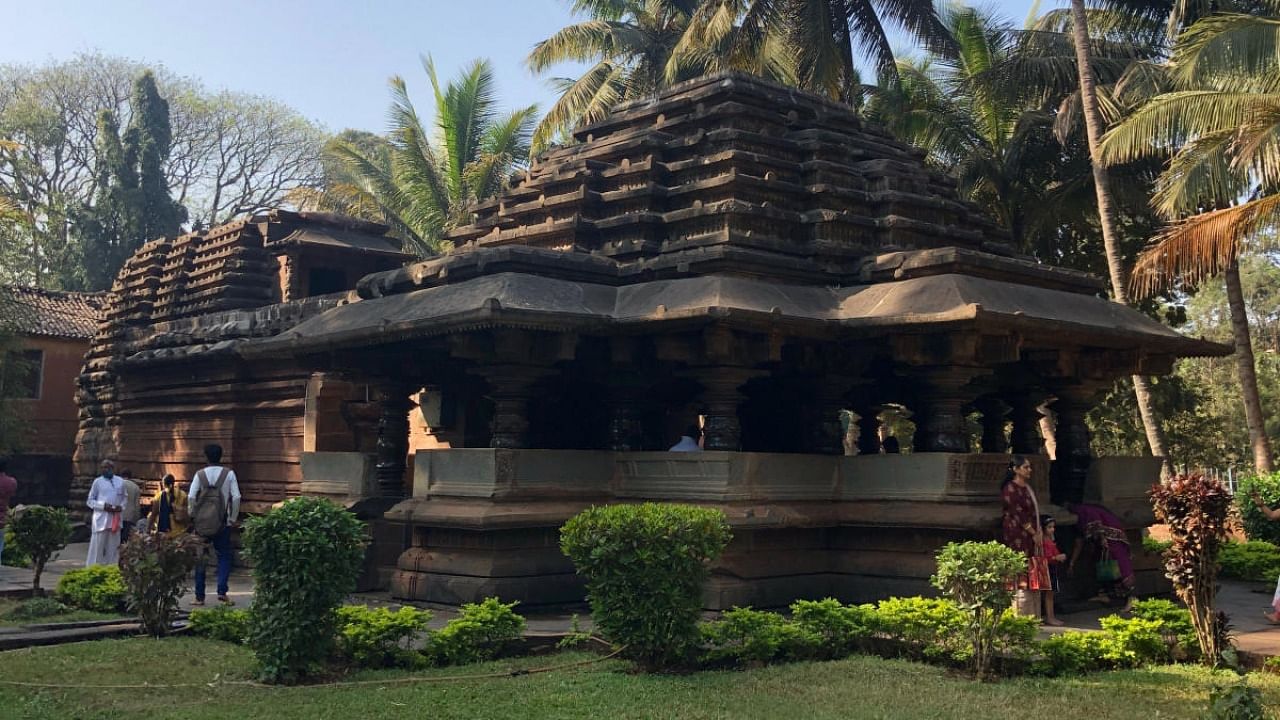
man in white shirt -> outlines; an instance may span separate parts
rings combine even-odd
[[[122,479],[114,473],[114,463],[110,460],[103,460],[101,464],[101,474],[93,481],[86,503],[93,511],[90,528],[91,534],[86,566],[99,565],[112,565],[117,563],[122,525],[123,521],[122,515],[126,498]]]
[[[699,443],[699,439],[702,435],[701,428],[695,424],[691,424],[685,430],[679,442],[669,449],[670,452],[701,452],[702,448]]]
[[[197,512],[197,500],[202,492],[212,492],[215,485],[220,496],[221,507],[225,515],[225,521],[216,533],[205,538],[210,542],[217,557],[217,583],[216,588],[218,601],[224,604],[233,604],[228,597],[228,582],[233,559],[230,532],[230,528],[237,520],[241,496],[235,472],[220,465],[223,451],[219,444],[205,445],[204,451],[209,464],[193,477],[188,493],[188,506],[194,524]],[[205,601],[206,570],[203,556],[195,568],[194,605],[203,606]]]

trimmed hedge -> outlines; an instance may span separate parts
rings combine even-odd
[[[703,587],[708,575],[708,563],[718,557],[732,536],[721,510],[684,505],[647,503],[590,508],[571,519],[561,529],[561,548],[585,579],[595,624],[607,640],[626,647],[629,655],[648,670],[660,669],[685,663],[693,657],[699,641],[698,621]]]
[[[124,609],[128,595],[128,591],[119,568],[114,565],[95,565],[69,571],[62,576],[57,585],[56,594],[63,602],[76,608],[105,613],[116,612]]]

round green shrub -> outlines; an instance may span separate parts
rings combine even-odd
[[[1240,514],[1246,535],[1251,540],[1264,541],[1280,547],[1280,522],[1272,521],[1260,512],[1251,499],[1251,493],[1256,490],[1266,504],[1273,509],[1280,504],[1280,471],[1268,474],[1241,477],[1235,496],[1235,501]]]
[[[561,530],[561,549],[573,561],[578,573],[585,578],[595,625],[608,641],[627,646],[627,651],[644,669],[659,669],[687,661],[699,642],[698,621],[704,584],[708,575],[708,563],[720,555],[732,536],[724,516],[720,510],[683,505],[646,503],[638,505],[617,505],[590,508],[569,520]]]
[[[56,593],[61,600],[74,607],[86,610],[107,613],[121,611],[125,607],[128,591],[119,568],[113,565],[95,565],[70,571],[63,575],[57,584]]]
[[[364,524],[343,508],[323,498],[301,497],[290,500],[264,515],[247,520],[243,536],[244,549],[254,565],[255,591],[250,618],[249,643],[257,658],[263,679],[274,682],[292,682],[318,669],[333,651],[336,631],[336,607],[354,590],[363,559],[365,539]]]
[[[66,509],[35,505],[26,507],[15,513],[8,523],[7,530],[11,530],[17,546],[29,556],[33,571],[33,594],[38,595],[41,590],[40,584],[45,565],[54,554],[66,546],[70,539],[72,530]]]
[[[1012,601],[1012,586],[1018,575],[1026,569],[1026,560],[1023,555],[998,542],[978,542],[949,543],[937,554],[937,572],[931,579],[932,584],[964,611],[967,619],[967,635],[972,644],[971,665],[976,677],[983,678],[987,673],[996,650],[996,640],[1002,616]]]

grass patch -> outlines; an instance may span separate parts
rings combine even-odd
[[[92,611],[73,609],[65,613],[39,618],[10,618],[10,613],[20,605],[21,599],[0,598],[0,627],[10,627],[40,624],[119,619],[126,617],[120,613],[104,613]]]
[[[596,718],[944,718],[990,720],[1036,717],[1144,718],[1200,718],[1206,708],[1210,686],[1230,679],[1196,667],[1164,667],[1063,679],[1021,679],[981,685],[933,666],[856,656],[844,661],[782,665],[741,672],[708,672],[681,676],[631,675],[625,662],[609,661],[552,673],[434,683],[261,689],[238,686],[112,690],[19,688],[0,685],[0,705],[16,720],[137,717],[185,719],[268,717],[277,720],[357,717],[364,718]],[[0,679],[44,683],[92,683],[195,682],[252,677],[252,654],[242,646],[181,636],[162,640],[137,638],[0,652]],[[584,653],[565,653],[548,657],[525,658],[415,673],[427,677],[477,675],[561,664],[595,657]],[[1253,674],[1250,680],[1263,690],[1265,703],[1280,704],[1280,676]],[[415,675],[405,671],[375,671],[352,675],[355,680],[390,680]]]

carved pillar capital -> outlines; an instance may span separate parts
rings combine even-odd
[[[919,411],[914,413],[918,419],[914,445],[917,451],[963,453],[970,452],[970,445],[963,407],[974,398],[978,390],[969,384],[972,379],[984,373],[984,369],[962,366],[944,366],[931,368],[920,368],[914,372],[924,386],[920,394]]]
[[[537,382],[555,373],[552,368],[511,364],[483,365],[471,371],[484,377],[489,387],[487,395],[494,403],[490,447],[497,448],[525,448],[529,446],[528,404]]]
[[[704,387],[700,398],[705,418],[704,435],[704,449],[736,451],[741,449],[741,425],[738,410],[745,397],[739,389],[750,379],[766,373],[739,367],[713,366],[690,369],[687,374]]]

